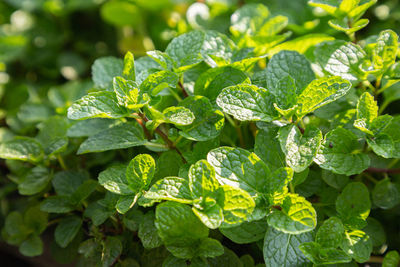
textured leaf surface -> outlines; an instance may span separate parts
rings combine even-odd
[[[228,87],[223,90],[216,100],[219,107],[221,107],[224,112],[233,116],[240,121],[259,121],[259,120],[268,122],[273,120],[275,113],[273,106],[273,99],[270,93],[264,89],[253,85],[242,84]]]
[[[272,227],[276,229],[285,233],[292,234],[298,234],[311,231],[316,227],[316,212],[310,203],[302,197],[294,194],[290,194],[285,197],[281,206],[282,210],[273,210],[271,214],[268,215],[268,224]]]
[[[74,120],[79,120],[99,117],[100,118],[120,118],[128,115],[129,113],[125,108],[118,105],[118,102],[113,92],[102,91],[90,93],[77,101],[68,109],[68,118]]]
[[[349,184],[344,188],[342,192],[338,197],[336,201],[336,209],[345,226],[349,227],[353,229],[357,229],[361,228],[366,225],[365,221],[368,216],[370,211],[371,205],[368,188],[363,184],[359,182],[354,182]]]
[[[329,219],[325,220],[318,230],[316,236],[315,241],[323,247],[331,247],[336,248],[340,245],[344,235],[345,230],[343,225],[340,219],[336,217],[330,217]]]
[[[190,110],[194,115],[195,119],[190,125],[186,126],[178,126],[178,128],[182,130],[181,135],[186,138],[197,141],[205,141],[210,140],[218,136],[222,130],[224,123],[224,116],[222,112],[213,108],[210,102],[206,97],[198,96],[191,96],[193,97],[188,97],[180,103],[180,105]]]
[[[219,187],[218,181],[215,177],[215,171],[213,167],[205,160],[200,160],[191,166],[189,172],[189,187],[192,194],[193,198],[199,198],[203,197],[204,198],[210,195],[215,195],[215,194]]]
[[[123,61],[119,59],[112,57],[104,57],[96,60],[92,66],[92,78],[94,82],[98,87],[106,89],[110,86],[113,78],[114,77],[122,74],[123,68]]]
[[[345,237],[342,242],[341,247],[342,249],[356,261],[360,263],[362,263],[368,261],[371,253],[372,251],[372,242],[369,236],[364,233],[365,232],[358,230],[357,230],[347,233],[346,233]]]
[[[219,147],[221,148],[214,149],[209,152],[207,156],[207,160],[214,168],[216,173],[216,177],[221,184],[232,185],[230,186],[238,187],[248,192],[253,195],[260,191],[264,188],[266,179],[270,176],[270,171],[263,161],[255,154],[239,148],[225,147]]]
[[[319,244],[314,242],[308,242],[300,245],[299,248],[307,258],[315,264],[319,265],[322,264],[337,264],[351,262],[352,258],[344,252],[342,250],[331,247],[325,248]]]
[[[136,193],[129,187],[128,179],[127,181],[126,174],[126,165],[116,165],[118,166],[113,166],[108,168],[104,171],[101,172],[98,177],[99,183],[105,188],[111,192],[122,195],[128,195]]]
[[[246,244],[255,242],[260,240],[264,238],[266,230],[267,230],[268,226],[265,220],[258,220],[260,221],[244,222],[238,226],[227,228],[221,228],[219,229],[222,234],[234,242],[238,244]]]
[[[265,235],[264,242],[263,252],[265,263],[267,267],[283,266],[284,267],[307,266],[309,261],[307,259],[299,249],[299,245],[305,242],[311,242],[313,238],[311,232],[295,235],[287,234],[274,229],[273,227],[269,227]]]
[[[129,187],[136,192],[138,192],[143,189],[147,189],[151,182],[154,176],[155,172],[155,162],[152,156],[145,154],[139,154],[132,159],[126,169],[126,179],[129,184]]]
[[[322,135],[321,131],[317,128],[312,126],[307,127],[303,135],[296,125],[290,125],[280,128],[278,136],[281,146],[282,150],[286,155],[286,163],[296,172],[301,172],[305,170],[313,161],[319,149],[322,139]]]
[[[109,150],[120,149],[143,145],[147,142],[144,137],[142,128],[136,124],[132,124],[124,123],[105,130],[89,137],[87,140],[82,143],[78,151],[78,154],[82,154],[86,153],[106,151]]]
[[[299,95],[297,103],[299,107],[296,114],[301,117],[329,103],[330,103],[343,96],[349,91],[351,87],[351,83],[348,81],[336,76],[332,77],[327,77],[321,78],[314,80],[305,88],[303,92]]]
[[[280,143],[277,137],[278,132],[278,128],[271,128],[265,129],[260,129],[257,134],[255,142],[254,151],[268,166],[272,170],[282,167],[286,166],[285,155],[281,150]]]
[[[63,218],[56,228],[55,233],[55,240],[59,246],[63,247],[64,248],[72,241],[80,229],[82,224],[82,219],[76,216],[70,216],[68,217]]]
[[[39,142],[32,138],[24,137],[16,137],[11,140],[4,142],[0,143],[0,158],[7,159],[12,159],[26,161],[36,162],[40,160],[43,156],[43,151],[42,147]]]
[[[138,235],[142,243],[144,248],[149,249],[155,248],[160,246],[162,245],[162,241],[158,234],[157,229],[155,226],[155,216],[154,212],[147,212],[143,217],[139,225],[139,228]]]
[[[343,128],[338,128],[329,132],[325,137],[318,153],[314,161],[322,168],[340,174],[352,175],[360,173],[369,167],[370,161],[369,157],[361,152],[361,144],[358,143],[356,135],[350,131]]]
[[[145,195],[146,198],[158,200],[171,200],[180,202],[185,203],[192,203],[192,197],[191,192],[189,188],[189,184],[187,180],[182,178],[176,177],[167,177],[158,181],[149,189]]]

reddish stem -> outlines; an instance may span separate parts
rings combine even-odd
[[[367,169],[364,171],[371,173],[387,173],[398,174],[400,173],[400,169],[393,169],[377,168],[371,167]]]

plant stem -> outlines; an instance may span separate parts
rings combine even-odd
[[[57,158],[60,165],[64,170],[67,170],[68,169],[63,159],[60,155],[61,154],[57,154]]]
[[[178,82],[179,87],[180,87],[185,98],[189,96],[185,89],[181,80]]]
[[[182,159],[183,162],[186,163],[188,163],[187,162],[180,150],[175,146],[175,145],[162,130],[158,127],[155,129],[155,133],[156,133],[163,139],[166,144],[168,148],[173,149],[179,154]],[[147,122],[148,120],[146,116],[142,113],[137,114],[141,117],[144,122]]]
[[[364,173],[364,176],[373,183],[375,184],[379,182],[378,180],[377,180],[369,174],[368,173]]]

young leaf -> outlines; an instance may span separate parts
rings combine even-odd
[[[223,89],[219,95],[216,101],[218,105],[224,112],[233,116],[240,121],[261,121],[270,122],[276,117],[276,113],[273,107],[273,97],[267,90],[253,85],[242,84],[238,85],[232,86]]]
[[[311,232],[295,235],[287,234],[277,230],[272,227],[269,227],[265,235],[263,248],[263,252],[265,263],[267,267],[280,266],[305,266],[308,262],[307,258],[303,254],[299,249],[299,245],[306,242],[311,242],[313,238]]]
[[[189,184],[187,180],[182,178],[176,177],[166,177],[163,179],[158,181],[148,190],[144,196],[145,198],[157,200],[170,200],[188,204],[192,203],[192,197],[191,192],[189,188]]]
[[[140,191],[149,187],[154,176],[155,170],[155,163],[154,158],[147,154],[140,154],[133,158],[126,169],[126,179],[130,188],[136,193],[140,192]]]
[[[317,109],[329,103],[330,103],[343,96],[349,91],[351,87],[351,83],[348,81],[336,76],[332,77],[326,77],[317,79],[312,81],[304,90],[298,97],[297,104],[299,107],[296,113],[301,119],[305,115],[312,112]]]
[[[113,78],[113,84],[114,92],[118,101],[118,105],[125,107],[129,109],[137,110],[143,107],[149,103],[150,99],[149,95],[140,90],[138,85],[135,81],[127,80],[119,76]]]
[[[140,91],[146,93],[147,93],[152,96],[156,96],[157,95],[166,88],[175,88],[177,85],[179,80],[179,76],[175,73],[170,71],[164,71],[166,70],[157,72],[151,74],[141,83],[140,87]]]
[[[219,184],[217,179],[215,177],[215,171],[213,167],[205,160],[201,160],[191,166],[189,172],[189,187],[191,192],[194,199],[198,199],[202,197],[205,198],[209,196],[214,196],[219,188]]]
[[[292,234],[298,234],[311,231],[316,227],[316,213],[314,209],[310,203],[302,197],[294,194],[290,194],[285,197],[281,206],[282,210],[273,210],[271,214],[268,215],[268,224],[274,228],[285,233]]]
[[[320,167],[338,174],[354,175],[360,173],[368,168],[370,161],[369,157],[361,152],[361,144],[358,143],[356,135],[350,131],[343,128],[337,128],[327,133],[315,159],[314,160]]]
[[[398,49],[398,35],[394,31],[390,30],[385,30],[380,33],[375,47],[373,51],[373,59],[374,67],[378,69],[387,68],[395,62]]]
[[[162,114],[164,118],[163,119],[165,122],[173,124],[177,126],[184,126],[192,124],[195,119],[195,117],[192,112],[188,109],[184,107],[176,107],[172,106],[165,109],[164,109]]]
[[[322,135],[321,131],[317,128],[312,126],[307,127],[303,135],[296,125],[290,125],[280,128],[278,135],[282,150],[286,156],[286,163],[296,172],[301,172],[305,170],[313,161],[318,151],[322,141]]]
[[[133,81],[135,81],[136,78],[135,69],[134,55],[130,52],[129,51],[125,54],[124,58],[122,75],[125,79]]]
[[[255,203],[253,199],[247,191],[227,185],[221,186],[221,191],[219,199],[218,198],[217,202],[221,208],[222,207],[224,214],[224,221],[223,226],[227,226],[230,227],[241,223],[247,219],[252,213],[255,207]]]
[[[99,117],[100,118],[121,118],[126,116],[130,113],[123,107],[119,106],[117,98],[113,92],[103,91],[98,92],[94,92],[87,95],[78,100],[72,105],[68,108],[68,118],[72,120],[80,120]]]

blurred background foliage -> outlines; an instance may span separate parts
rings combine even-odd
[[[1,0],[0,5],[0,140],[4,141],[15,135],[29,135],[37,132],[36,125],[55,114],[65,114],[68,106],[75,100],[86,94],[92,87],[90,79],[92,62],[97,58],[105,56],[122,56],[129,50],[138,58],[144,55],[146,51],[155,49],[163,51],[171,39],[178,35],[193,29],[211,29],[230,34],[229,28],[231,14],[240,6],[247,3],[262,3],[266,5],[273,16],[282,15],[288,17],[288,23],[282,32],[289,40],[307,34],[322,32],[335,37],[346,39],[345,35],[329,27],[327,21],[331,18],[321,10],[307,5],[307,0],[124,0]],[[385,29],[395,29],[399,34],[400,16],[400,0],[380,0],[363,16],[370,20],[370,24],[358,33],[358,39],[376,34]],[[15,191],[15,184],[0,178],[0,225],[8,211],[18,209],[18,203],[25,201],[16,194],[14,198],[8,194]],[[386,217],[387,226],[396,228],[398,223]],[[0,177],[6,175],[0,171]],[[22,166],[16,165],[16,170]]]

